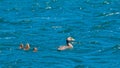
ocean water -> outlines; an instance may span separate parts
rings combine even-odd
[[[120,0],[0,0],[0,68],[120,68]],[[72,36],[77,40],[73,43],[74,47],[74,48],[70,50],[61,51],[57,51],[57,48],[61,45],[63,45],[67,42],[65,41],[68,36]],[[20,42],[24,44],[29,43],[31,47],[32,48],[28,51],[21,50],[20,51],[19,46]],[[35,53],[31,51],[33,47],[37,47],[39,51]]]

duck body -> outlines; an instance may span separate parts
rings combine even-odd
[[[35,46],[33,49],[33,52],[37,52],[38,50]]]
[[[69,46],[65,45],[66,46],[61,46],[57,49],[60,50],[72,49],[73,47],[74,46]]]
[[[27,43],[25,48],[23,49],[25,50],[29,50],[30,49],[30,45]]]

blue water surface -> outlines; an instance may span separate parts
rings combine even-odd
[[[120,68],[120,0],[0,0],[0,68]],[[74,47],[74,48],[70,50],[61,51],[57,51],[57,48],[61,45],[63,45],[67,42],[65,41],[68,36],[72,36],[77,40],[73,43]],[[21,50],[20,51],[19,46],[20,42],[24,44],[29,43],[31,47],[31,50],[27,51]],[[31,51],[33,47],[37,47],[39,51],[35,53]]]

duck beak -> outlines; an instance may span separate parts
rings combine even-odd
[[[74,37],[73,39],[72,37],[72,41],[75,41]]]

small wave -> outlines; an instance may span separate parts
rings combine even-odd
[[[27,24],[32,22],[32,20],[27,18],[25,19],[19,19],[13,20],[9,20],[2,18],[0,18],[0,23],[2,23],[7,24],[5,23],[15,25]]]
[[[94,68],[94,67],[83,64],[79,64],[81,65],[77,65],[73,68]]]
[[[118,44],[114,46],[111,48],[114,49],[120,50],[120,44]]]
[[[0,23],[6,22],[6,20],[2,17],[0,17]]]
[[[109,16],[118,15],[120,14],[120,12],[113,12],[109,13],[101,13],[96,16],[97,17]]]
[[[110,2],[106,1],[104,1],[103,4],[110,4]]]
[[[16,37],[6,37],[3,39],[14,39]]]
[[[105,16],[109,16],[116,15],[120,14],[120,12],[113,12],[115,13],[111,13],[105,14]]]
[[[48,6],[44,9],[49,10],[53,8],[50,6]]]
[[[112,47],[108,47],[101,50],[97,50],[99,51],[95,54],[98,54],[98,52],[102,54],[100,55],[104,54],[109,53],[107,54],[112,53],[110,54],[119,53],[120,51],[120,45],[118,44]]]
[[[120,24],[117,22],[117,19],[114,19],[112,20],[101,21],[98,23],[92,25],[94,26],[91,26],[91,30],[104,30],[102,29],[106,30],[115,29],[119,29],[118,25]],[[114,26],[115,26],[115,27],[114,28]]]
[[[52,26],[53,30],[54,29],[62,28],[62,26]]]
[[[69,33],[73,31],[73,29],[72,28],[69,28],[65,29],[58,31],[58,33]]]
[[[41,17],[41,19],[45,19],[49,20],[51,18],[49,17]]]
[[[11,39],[15,39],[15,37],[3,37],[5,38],[0,38],[1,39],[8,39],[6,40]]]
[[[11,33],[16,31],[14,30],[0,30],[0,32],[4,32],[5,33],[10,32]]]
[[[18,25],[31,23],[33,21],[30,19],[22,19],[18,20],[9,22],[9,24]]]
[[[20,9],[16,7],[13,8],[5,9],[4,8],[5,13],[7,11],[8,12],[15,11],[19,11]]]

